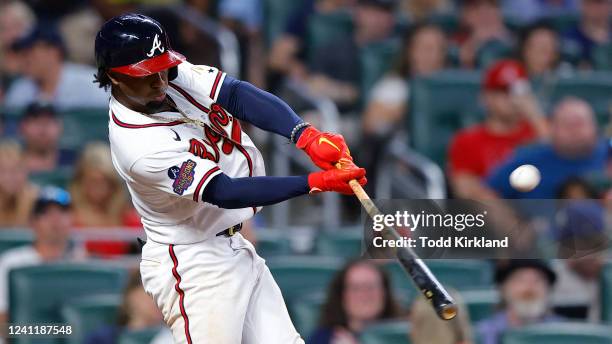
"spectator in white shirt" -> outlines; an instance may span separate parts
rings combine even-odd
[[[109,97],[108,93],[93,83],[94,68],[88,66],[73,64],[65,61],[65,48],[61,36],[53,26],[45,25],[39,25],[13,44],[13,49],[21,54],[24,76],[12,83],[6,94],[5,105],[10,108],[22,108],[35,101],[49,102],[57,107],[60,111],[73,108],[94,108],[107,106]]]
[[[72,256],[69,243],[69,233],[72,226],[72,218],[70,208],[70,194],[64,190],[54,187],[45,187],[40,190],[38,198],[34,206],[30,224],[35,236],[34,244],[7,250],[0,258],[0,323],[4,323],[8,320],[9,306],[9,299],[8,280],[10,270],[21,267],[36,265],[71,258]]]

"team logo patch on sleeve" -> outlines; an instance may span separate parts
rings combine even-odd
[[[192,184],[194,180],[196,163],[190,159],[183,162],[180,167],[176,166],[173,166],[168,169],[168,174],[169,178],[174,180],[172,185],[173,191],[179,195],[183,195],[184,191],[188,189]]]

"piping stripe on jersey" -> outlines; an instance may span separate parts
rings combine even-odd
[[[220,168],[218,167],[214,167],[204,174],[204,175],[198,184],[196,188],[193,197],[194,202],[199,202],[200,196],[200,191],[203,185],[208,178],[215,172],[220,170]]]
[[[219,70],[218,71],[216,77],[211,90],[210,97],[214,102],[215,99],[216,91],[220,80],[223,73]]]
[[[183,89],[179,86],[173,83],[169,83],[169,85],[179,92],[182,95],[194,106],[208,114],[211,111],[203,105],[196,101],[187,91]],[[240,144],[236,142],[232,141],[237,148],[246,158],[249,169],[249,177],[252,177],[253,168],[253,164],[249,154],[244,147]],[[227,133],[222,133],[224,134],[218,133],[227,138]]]
[[[185,123],[182,121],[177,121],[158,123],[151,123],[138,125],[126,123],[119,120],[114,113],[114,112],[111,111],[113,122],[117,125],[121,127],[132,129],[147,128],[152,127],[169,126],[173,126],[183,124]]]
[[[187,99],[191,104],[195,106],[202,111],[208,114],[211,110],[209,109],[195,100],[189,93],[177,85],[169,81],[169,85],[177,91]]]
[[[179,295],[179,305],[180,311],[184,321],[184,329],[186,338],[188,344],[192,344],[192,341],[189,329],[189,319],[186,313],[184,305],[184,301],[185,295],[184,291],[180,287],[181,277],[177,270],[178,266],[178,260],[175,254],[174,249],[174,245],[170,243],[169,248],[169,253],[173,262],[173,266],[172,273],[176,280],[175,289]]]

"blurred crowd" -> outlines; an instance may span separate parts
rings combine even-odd
[[[331,282],[316,332],[303,334],[311,344],[355,344],[366,325],[379,320],[410,319],[412,343],[475,343],[476,338],[487,344],[497,344],[505,330],[529,324],[561,321],[565,316],[596,321],[600,318],[599,278],[608,258],[609,230],[606,201],[612,197],[612,145],[607,132],[612,105],[612,0],[104,0],[0,0],[0,228],[30,230],[36,238],[33,244],[8,251],[0,259],[0,319],[8,319],[7,273],[13,267],[67,259],[120,257],[138,253],[138,245],[130,240],[96,239],[75,248],[69,238],[77,232],[114,228],[141,235],[141,224],[121,180],[114,171],[106,138],[108,92],[94,84],[94,36],[103,22],[123,12],[140,12],[156,18],[168,31],[173,47],[195,64],[212,65],[281,97],[307,120],[322,125],[329,120],[329,108],[320,104],[332,104],[335,126],[347,139],[357,162],[368,169],[368,191],[376,196],[378,181],[389,175],[380,170],[394,140],[399,139],[410,153],[422,156],[445,174],[439,186],[449,198],[486,200],[511,199],[571,199],[585,202],[563,204],[551,234],[560,244],[557,253],[564,261],[523,260],[491,264],[501,301],[497,313],[475,324],[464,311],[455,322],[441,323],[422,299],[413,303],[408,312],[397,301],[387,273],[376,264],[363,260],[350,261]],[[477,95],[469,101],[477,119],[449,118],[444,123],[461,123],[424,133],[444,149],[443,158],[431,154],[414,139],[432,114],[415,109],[415,100],[422,92],[419,82],[450,73],[460,80],[463,72],[476,77]],[[124,295],[123,315],[117,324],[92,333],[91,343],[110,343],[123,328],[140,328],[160,323],[160,317],[140,297],[138,279],[132,278]],[[574,93],[553,99],[547,87],[562,79],[597,77],[604,99],[591,100]],[[521,192],[510,186],[508,177],[515,168],[528,163],[539,168],[542,181],[533,191]],[[550,301],[554,294],[571,294],[582,307],[557,316]],[[266,219],[258,218],[243,232],[256,243],[257,227],[265,227]],[[576,259],[575,252],[582,239],[590,249],[597,242],[595,253]],[[253,132],[271,162],[266,136]],[[451,102],[433,91],[431,104]],[[398,173],[407,175],[420,166],[402,166]],[[525,250],[535,250],[540,243],[532,236]],[[417,181],[419,198],[429,196]],[[454,296],[461,301],[460,289]]]

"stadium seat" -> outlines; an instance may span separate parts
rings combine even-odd
[[[317,254],[324,256],[330,256],[346,258],[355,258],[361,256],[362,245],[363,229],[360,225],[356,227],[344,228],[338,228],[337,230],[321,232],[317,237],[315,249]]]
[[[494,314],[495,310],[500,301],[498,292],[494,289],[485,289],[483,290],[471,290],[461,291],[460,294],[468,311],[471,322],[474,323],[489,317]]]
[[[398,55],[401,47],[401,41],[396,39],[392,39],[381,42],[373,43],[361,48],[360,52],[361,70],[361,90],[362,94],[368,94],[371,89],[378,80],[386,73],[390,70]],[[361,97],[365,100],[366,97]]]
[[[117,341],[118,344],[149,344],[153,339],[162,329],[161,327],[154,327],[150,328],[136,331],[129,331],[122,333],[119,337]]]
[[[346,11],[337,11],[332,13],[322,14],[316,14],[309,18],[308,27],[308,41],[306,42],[308,49],[306,51],[313,52],[338,38],[349,37],[353,29],[352,15]]]
[[[264,12],[265,20],[263,21],[265,24],[265,32],[266,40],[269,46],[285,29],[285,26],[289,17],[292,13],[295,10],[304,3],[304,0],[296,0],[292,1],[280,0],[264,0]]]
[[[444,167],[449,142],[457,130],[478,122],[483,118],[483,113],[479,106],[480,76],[478,72],[455,70],[448,70],[436,74],[430,77],[417,79],[412,82],[411,89],[410,111],[408,118],[409,131],[412,140],[411,144],[415,149],[443,167]]]
[[[81,109],[62,112],[62,117],[64,128],[60,145],[65,148],[80,150],[86,142],[99,141],[108,141],[108,126],[109,120],[108,109],[103,108],[99,109]]]
[[[583,344],[612,344],[612,327],[608,326],[585,323],[579,323],[561,322],[559,323],[551,323],[531,326],[511,331],[505,334],[502,340],[502,344],[574,344],[578,343]]]
[[[1,254],[10,249],[30,244],[33,242],[34,238],[33,234],[31,230],[26,228],[5,228],[0,230],[0,254]]]
[[[116,324],[118,312],[122,299],[120,294],[100,294],[96,295],[86,296],[73,300],[69,301],[63,306],[61,311],[63,323],[72,325],[73,332],[68,340],[68,344],[81,344],[89,333],[103,326],[107,325]]]
[[[306,256],[287,256],[285,257],[276,257],[267,260],[267,264],[282,292],[285,299],[290,303],[306,294],[316,290],[326,290],[334,274],[341,268],[343,261],[332,257]]]
[[[601,299],[601,313],[602,321],[607,323],[612,324],[612,263],[608,263],[604,268],[602,272],[600,281]]]
[[[36,266],[24,267],[11,270],[9,274],[9,290],[10,320],[14,323],[60,323],[62,319],[60,312],[62,305],[75,298],[96,293],[120,293],[124,286],[127,274],[125,270],[118,267],[104,266],[89,264],[54,263]]]
[[[259,255],[266,259],[275,256],[291,254],[291,248],[290,241],[285,231],[279,230],[270,230],[266,229],[266,230],[257,231],[256,235],[257,237],[257,243],[256,248]]]
[[[409,335],[410,327],[407,320],[405,321],[399,320],[397,321],[383,322],[369,326],[364,330],[361,336],[360,344],[386,344],[390,343],[399,344],[410,344]]]
[[[593,56],[595,67],[596,69],[601,70],[612,71],[612,44],[606,44],[608,45],[603,45],[595,48],[593,52]]]
[[[68,168],[59,168],[54,170],[46,172],[39,172],[31,173],[28,178],[32,182],[40,186],[50,185],[59,186],[57,187],[67,188],[72,178],[73,171]]]
[[[296,300],[291,304],[291,317],[297,329],[303,338],[306,339],[316,330],[319,320],[320,313],[326,297],[325,291],[322,291],[307,295]]]

